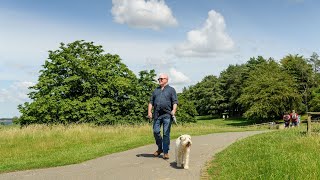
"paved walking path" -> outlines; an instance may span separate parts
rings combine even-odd
[[[218,133],[207,135],[192,137],[193,143],[191,147],[189,169],[187,170],[176,167],[174,155],[174,150],[175,140],[171,141],[169,154],[171,159],[166,160],[162,159],[162,155],[159,157],[153,157],[153,153],[156,149],[156,145],[149,145],[126,151],[105,156],[78,164],[44,169],[31,170],[0,174],[0,180],[129,180],[181,180],[195,180],[200,179],[200,172],[206,161],[210,160],[213,155],[225,148],[229,145],[240,139],[257,134],[265,132],[263,131],[250,131],[246,132],[238,132]]]

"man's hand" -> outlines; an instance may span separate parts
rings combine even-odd
[[[177,104],[173,104],[173,108],[171,112],[171,115],[174,116],[175,116],[175,115],[177,108]]]
[[[172,116],[174,122],[177,126],[177,120],[175,116]]]
[[[151,103],[149,103],[148,106],[148,113],[147,118],[148,116],[149,120],[152,120],[152,109],[153,107]]]
[[[150,112],[148,112],[148,116],[146,116],[150,119],[152,119],[152,113]]]

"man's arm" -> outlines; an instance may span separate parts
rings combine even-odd
[[[173,115],[174,117],[177,109],[178,99],[176,92],[174,88],[172,88],[172,95],[171,99],[173,106],[171,113],[172,117]]]
[[[175,115],[177,108],[177,104],[173,104],[173,110],[171,111],[171,115],[174,116],[175,116]]]
[[[153,106],[154,102],[155,92],[154,90],[150,98],[150,100],[148,104],[148,115],[147,115],[149,119],[152,119],[153,118],[152,111]]]
[[[148,106],[148,118],[151,119],[152,119],[152,109],[153,107],[151,103],[149,103]]]

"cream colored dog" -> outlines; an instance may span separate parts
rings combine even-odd
[[[176,139],[176,144],[175,155],[177,166],[177,167],[181,167],[183,163],[184,166],[184,169],[189,169],[189,156],[192,142],[191,140],[191,136],[186,134],[184,135],[182,135]]]

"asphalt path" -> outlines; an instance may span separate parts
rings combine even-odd
[[[91,160],[78,164],[42,169],[22,171],[0,174],[0,180],[130,180],[185,180],[200,180],[201,170],[205,166],[206,162],[214,157],[214,155],[238,140],[242,139],[246,137],[265,132],[266,131],[247,131],[245,132],[236,132],[218,133],[192,137],[192,144],[190,154],[189,170],[177,168],[174,156],[174,150],[175,140],[171,140],[170,150],[169,153],[170,159],[166,160],[162,159],[163,154],[158,157],[153,157],[153,152],[157,149],[155,144],[145,146],[122,152],[108,155]]]

